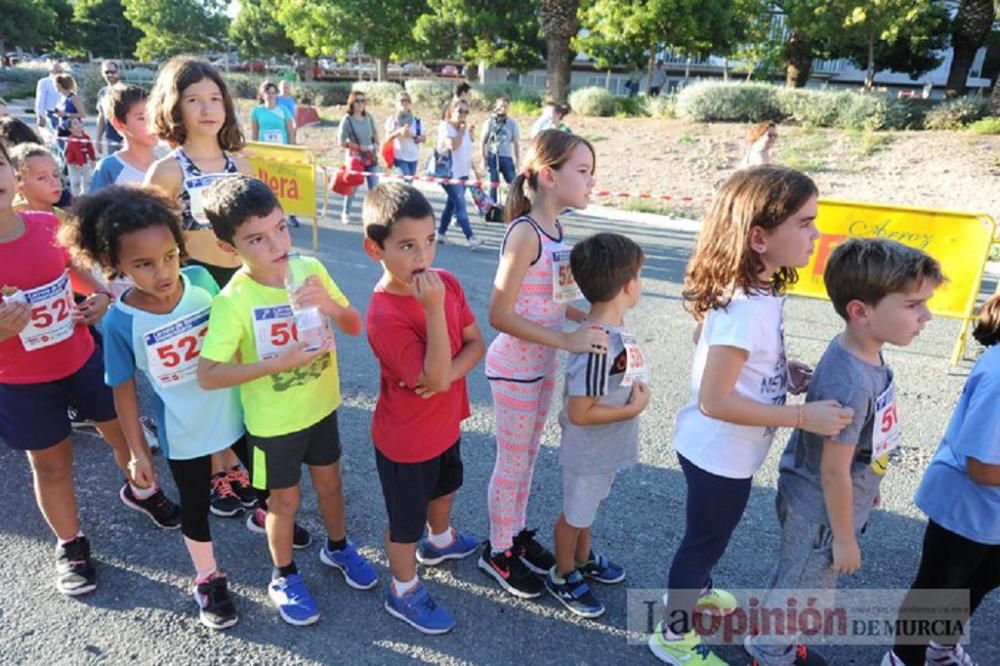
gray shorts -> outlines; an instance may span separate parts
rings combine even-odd
[[[563,514],[567,523],[576,528],[582,529],[589,528],[593,522],[600,504],[608,495],[616,473],[582,474],[563,468]]]

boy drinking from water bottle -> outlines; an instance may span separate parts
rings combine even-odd
[[[284,621],[296,625],[313,624],[320,616],[292,558],[294,520],[300,501],[301,464],[307,464],[329,538],[319,555],[322,562],[341,571],[350,587],[367,590],[378,582],[375,571],[346,538],[337,412],[340,401],[338,369],[332,332],[326,330],[319,345],[301,340],[295,322],[311,309],[319,310],[322,326],[329,328],[328,317],[342,333],[355,336],[362,332],[361,318],[317,259],[291,258],[300,264],[291,272],[307,275],[291,294],[285,288],[289,278],[291,241],[285,216],[274,194],[262,181],[238,174],[218,179],[206,192],[205,211],[222,248],[238,256],[243,265],[214,301],[198,367],[198,382],[205,390],[239,386],[246,420],[254,487],[270,491],[265,528],[274,567],[268,592]]]

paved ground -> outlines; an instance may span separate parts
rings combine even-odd
[[[317,546],[298,554],[298,562],[324,614],[313,628],[293,628],[280,621],[264,593],[270,566],[264,539],[248,532],[240,520],[212,519],[220,562],[230,573],[242,621],[227,633],[213,633],[199,626],[189,594],[190,565],[179,534],[155,531],[144,517],[123,507],[115,495],[121,481],[108,450],[97,438],[78,437],[76,475],[83,525],[92,541],[99,568],[100,589],[84,599],[62,598],[52,587],[52,539],[34,504],[25,457],[0,446],[0,467],[5,471],[0,500],[9,517],[0,524],[0,583],[5,591],[0,609],[0,658],[5,663],[324,663],[348,659],[357,663],[515,663],[528,658],[557,663],[654,663],[646,648],[626,643],[625,588],[659,588],[683,527],[684,484],[671,445],[674,415],[685,400],[692,354],[691,323],[679,303],[679,282],[694,239],[691,232],[578,217],[569,222],[571,242],[597,230],[618,229],[642,243],[648,253],[643,300],[629,319],[654,366],[653,402],[643,416],[641,465],[621,475],[595,524],[596,543],[629,569],[627,586],[598,589],[610,611],[598,621],[577,621],[548,597],[532,602],[514,601],[502,595],[471,559],[423,572],[434,594],[456,612],[460,624],[450,636],[425,637],[387,616],[380,606],[388,567],[380,545],[384,516],[368,429],[377,391],[377,369],[364,339],[338,339],[344,401],[341,412],[349,534],[378,565],[382,581],[376,591],[356,592],[319,563]],[[885,509],[874,514],[864,543],[864,569],[843,582],[845,588],[907,587],[916,569],[923,522],[911,499],[922,468],[936,444],[963,382],[962,374],[948,374],[945,361],[958,325],[936,320],[911,347],[886,353],[898,376],[906,445],[903,462],[892,469],[884,483]],[[778,529],[773,510],[776,459],[773,453],[756,479],[750,507],[715,575],[720,584],[735,588],[757,588],[765,579],[773,558]],[[488,388],[480,366],[471,376],[472,417],[465,423],[463,449],[468,478],[456,504],[456,525],[479,536],[487,535],[486,487],[494,456],[493,417]],[[360,227],[337,224],[321,229],[321,257],[352,302],[362,311],[380,269],[362,253]],[[488,247],[475,252],[451,244],[440,249],[436,263],[459,276],[488,339],[496,335],[485,322],[501,227],[476,225]],[[786,332],[792,356],[815,362],[838,325],[831,308],[824,302],[789,299]],[[561,482],[556,457],[557,428],[551,418],[536,471],[529,521],[547,536],[560,507]],[[1000,647],[988,628],[1000,625],[1000,603],[994,594],[973,623],[973,648],[982,664],[1000,664]],[[826,652],[838,664],[877,664],[882,647],[830,647]],[[317,535],[322,524],[309,492],[301,519]],[[731,664],[747,663],[743,651],[732,646],[720,652]],[[292,230],[297,245],[309,248],[309,229]],[[175,495],[165,463],[156,463],[170,494]],[[776,451],[788,437],[781,432]]]

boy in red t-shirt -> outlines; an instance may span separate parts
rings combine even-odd
[[[380,390],[371,425],[377,466],[389,520],[385,541],[393,579],[385,594],[385,611],[427,634],[448,632],[456,624],[452,613],[434,602],[417,577],[415,560],[427,566],[468,556],[477,551],[477,540],[450,527],[452,501],[464,478],[460,452],[460,422],[470,415],[465,377],[486,353],[484,340],[456,277],[446,271],[431,269],[436,247],[434,212],[420,191],[398,182],[375,187],[367,196],[363,208],[365,253],[383,265],[384,275],[375,288],[367,312],[366,328],[370,345],[380,364]]]

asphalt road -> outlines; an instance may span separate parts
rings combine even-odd
[[[381,543],[385,517],[368,431],[377,392],[378,368],[363,337],[338,339],[343,403],[340,416],[349,535],[376,564],[382,580],[374,592],[348,589],[339,574],[319,564],[317,545],[297,554],[297,562],[321,608],[322,620],[308,628],[291,627],[281,621],[265,594],[270,565],[264,538],[247,532],[241,519],[212,519],[218,562],[228,572],[241,619],[234,629],[217,634],[200,626],[190,596],[191,566],[179,534],[156,531],[145,517],[122,506],[116,495],[121,479],[107,447],[94,437],[77,436],[76,478],[82,524],[90,538],[99,569],[99,590],[78,600],[60,596],[53,587],[53,539],[35,506],[25,456],[0,446],[0,503],[8,516],[0,522],[0,578],[0,662],[7,664],[193,664],[404,663],[408,662],[505,664],[530,660],[564,664],[656,663],[645,647],[626,641],[626,590],[663,587],[669,562],[683,530],[684,482],[671,446],[674,416],[687,397],[693,323],[680,307],[680,280],[695,237],[688,231],[576,216],[567,221],[570,242],[600,230],[618,230],[641,242],[647,253],[642,301],[628,319],[653,366],[652,403],[642,416],[641,464],[619,476],[594,525],[595,546],[626,566],[629,576],[625,585],[597,588],[609,611],[597,621],[578,620],[547,596],[526,603],[507,597],[469,559],[421,572],[433,594],[456,613],[459,626],[447,636],[426,637],[386,615],[381,597],[389,574]],[[874,514],[862,543],[863,569],[840,584],[848,588],[907,588],[916,571],[924,522],[911,501],[922,470],[936,446],[962,386],[964,374],[947,372],[947,360],[958,324],[935,319],[912,346],[885,352],[896,373],[904,439],[903,460],[892,467],[883,484],[884,507]],[[749,508],[714,576],[718,585],[736,589],[761,587],[775,558],[779,530],[773,507],[778,455],[789,433],[779,432],[772,455],[756,477]],[[469,378],[473,415],[462,428],[466,479],[455,505],[455,526],[481,537],[487,536],[486,489],[494,458],[493,415],[488,387],[480,365]],[[362,252],[360,226],[324,225],[319,255],[352,303],[363,312],[381,269]],[[458,244],[440,247],[435,264],[457,274],[488,340],[495,335],[485,319],[502,226],[474,223],[487,247],[473,252]],[[786,305],[786,334],[791,356],[814,364],[839,325],[828,303],[791,298]],[[561,476],[556,460],[558,427],[551,417],[535,473],[528,520],[547,540],[561,503]],[[993,594],[972,623],[972,651],[981,664],[1000,664],[1000,647],[994,631],[1000,624],[1000,596]],[[826,646],[823,652],[836,664],[878,665],[884,646]],[[307,490],[300,520],[316,535],[323,533],[313,497]],[[723,647],[718,653],[733,665],[749,661],[740,647]],[[312,232],[306,226],[292,231],[297,246],[309,252]],[[165,488],[176,497],[165,462],[156,461]]]

